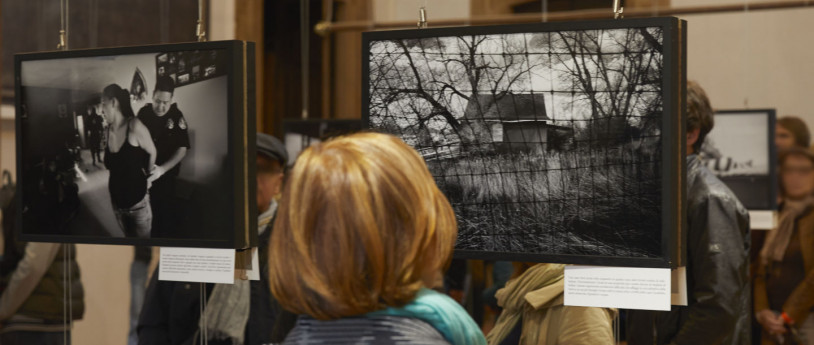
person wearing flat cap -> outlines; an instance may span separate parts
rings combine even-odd
[[[195,344],[201,341],[201,334],[208,334],[208,344],[235,344],[258,345],[274,343],[273,332],[278,332],[273,326],[283,311],[271,294],[268,278],[268,244],[277,209],[275,197],[281,192],[288,155],[285,147],[279,139],[267,134],[257,133],[256,163],[257,167],[257,196],[259,244],[258,251],[259,264],[258,271],[260,280],[238,280],[233,284],[206,284],[206,325],[201,321],[200,302],[202,296],[197,284],[156,280],[158,275],[154,274],[148,288],[138,327],[138,344],[163,345]]]

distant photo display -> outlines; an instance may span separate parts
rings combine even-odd
[[[760,109],[756,110],[729,110],[716,112],[714,129],[707,135],[701,150],[701,157],[709,169],[715,174],[731,189],[746,208],[752,210],[775,210],[777,202],[777,180],[775,168],[777,157],[774,141],[776,115],[773,109]]]

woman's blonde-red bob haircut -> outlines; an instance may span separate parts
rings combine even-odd
[[[375,133],[360,133],[336,138],[313,146],[303,151],[289,175],[271,238],[269,253],[270,285],[274,295],[283,307],[293,312],[324,320],[363,314],[390,306],[401,306],[410,302],[420,288],[432,286],[449,262],[457,234],[455,215],[447,199],[438,189],[422,157],[397,137]]]

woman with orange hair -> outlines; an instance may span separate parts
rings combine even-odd
[[[333,139],[306,149],[299,157],[289,176],[271,239],[269,263],[271,288],[274,295],[285,309],[300,315],[296,325],[286,339],[286,344],[363,343],[444,344],[486,344],[485,339],[479,328],[457,302],[433,290],[449,262],[457,234],[456,220],[450,204],[437,187],[421,156],[399,139],[386,134],[362,133]]]

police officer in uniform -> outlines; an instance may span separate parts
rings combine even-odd
[[[141,108],[136,116],[147,127],[154,142],[157,152],[155,165],[148,180],[153,184],[150,190],[150,199],[153,216],[151,238],[179,238],[176,215],[178,210],[175,194],[175,182],[180,170],[181,162],[190,147],[187,122],[181,112],[173,101],[175,83],[169,76],[158,77],[153,94],[153,102]],[[128,336],[128,345],[138,344],[136,329],[144,298],[148,267],[152,254],[151,247],[135,247],[135,255],[130,274],[131,286],[130,329]]]
[[[137,114],[139,119],[148,129],[153,139],[157,152],[156,165],[149,179],[152,183],[150,194],[153,216],[152,237],[173,237],[170,232],[175,228],[174,216],[176,203],[173,199],[175,188],[175,182],[180,170],[181,162],[190,147],[187,123],[182,113],[173,101],[175,84],[169,76],[163,76],[158,78],[153,94],[153,102],[142,107]]]

